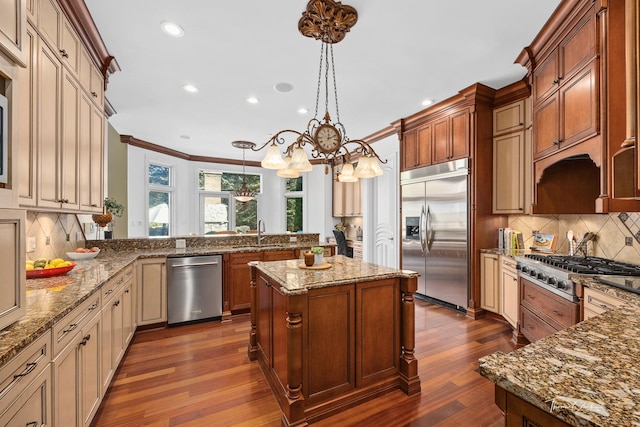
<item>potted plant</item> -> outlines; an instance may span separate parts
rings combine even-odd
[[[93,221],[101,227],[106,227],[110,223],[115,222],[114,217],[121,217],[124,211],[124,206],[118,202],[113,198],[108,197],[104,199],[103,210],[103,214],[93,214],[92,217]],[[105,232],[105,238],[107,238],[107,232]]]
[[[313,247],[312,246],[311,251],[314,255],[314,265],[317,265],[325,263],[324,262],[323,253],[324,255],[324,248],[322,247]]]

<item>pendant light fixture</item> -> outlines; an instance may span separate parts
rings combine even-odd
[[[234,147],[239,148],[243,150],[243,173],[242,182],[240,188],[233,192],[233,198],[238,201],[243,203],[254,199],[256,194],[255,192],[249,189],[246,183],[245,164],[245,150],[254,148],[256,144],[252,142],[246,141],[233,141],[232,144]]]
[[[269,146],[261,165],[265,168],[278,170],[277,176],[291,178],[299,177],[298,173],[313,170],[308,155],[304,148],[309,147],[312,158],[320,160],[321,163],[330,164],[337,167],[340,163],[344,164],[341,172],[346,179],[370,178],[382,174],[379,163],[385,163],[365,140],[352,140],[347,137],[344,125],[340,122],[333,50],[333,44],[340,42],[355,24],[358,18],[356,8],[331,0],[310,0],[298,23],[298,28],[302,35],[321,41],[320,60],[314,117],[307,123],[307,128],[302,132],[290,129],[278,131],[263,145],[257,148],[251,147],[255,152]],[[329,100],[329,77],[330,73],[332,77],[336,121],[333,122],[328,110]],[[318,108],[322,92],[324,96],[324,114],[319,118]],[[352,173],[348,173],[351,159],[358,161],[358,165]],[[293,142],[286,142],[290,133],[295,138]],[[279,146],[284,146],[281,154]],[[325,173],[329,170],[325,166]]]

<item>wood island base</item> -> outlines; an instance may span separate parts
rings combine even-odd
[[[295,292],[276,278],[281,276],[266,268],[266,264],[281,264],[287,262],[251,263],[251,327],[248,356],[251,361],[258,361],[281,408],[283,426],[304,426],[330,416],[399,388],[409,396],[421,391],[414,351],[415,335],[413,294],[417,285],[417,276],[386,275],[368,280],[304,288],[304,292]]]

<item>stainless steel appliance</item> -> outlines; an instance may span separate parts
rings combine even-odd
[[[208,319],[222,318],[222,258],[219,254],[212,256],[198,256],[171,258],[167,259],[167,297],[168,321],[169,325]]]
[[[575,285],[571,277],[580,276],[588,276],[592,277],[601,276],[607,277],[612,276],[640,276],[640,266],[597,257],[589,257],[554,255],[528,254],[523,257],[516,257],[517,267],[520,277],[570,301],[577,302],[578,298],[575,291]],[[606,281],[613,285],[624,289],[624,280],[615,280],[597,277],[597,280]],[[629,290],[634,292],[632,285]]]
[[[468,205],[468,159],[459,160],[407,171],[401,173],[402,203],[402,268],[419,272],[418,293],[445,305],[449,305],[460,310],[467,310],[469,286]]]

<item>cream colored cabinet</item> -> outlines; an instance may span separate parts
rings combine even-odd
[[[137,261],[137,271],[136,275],[137,281],[137,302],[138,310],[137,325],[143,325],[152,324],[167,321],[166,257],[141,259]]]
[[[0,257],[3,261],[2,278],[0,282],[0,330],[20,319],[26,312],[26,278],[24,270],[26,255],[25,239],[26,231],[26,216],[24,210],[12,209],[0,209],[0,253]]]
[[[522,100],[493,110],[494,129],[493,148],[493,214],[502,214],[529,213],[531,203],[531,136],[529,100]]]
[[[25,48],[27,52],[28,67],[21,69],[18,77],[20,84],[16,86],[17,96],[22,102],[17,103],[16,113],[18,120],[19,134],[21,135],[18,150],[19,167],[18,174],[18,203],[22,206],[29,207],[37,205],[37,133],[37,123],[36,116],[37,112],[35,100],[36,94],[38,75],[39,42],[36,30],[29,24],[26,31]]]
[[[62,16],[63,14],[58,4],[57,0],[37,0],[37,29],[41,36],[49,45],[53,49],[58,49],[61,41],[61,28]]]
[[[33,421],[42,421],[42,416],[47,417],[43,420],[48,424],[51,420],[51,372],[49,367],[51,359],[51,332],[47,331],[15,356],[0,368],[0,426],[23,426],[29,424],[17,422],[22,420]],[[38,427],[46,423],[37,423]]]
[[[595,289],[587,287],[584,288],[583,303],[583,320],[589,319],[597,315],[618,307],[624,304],[624,300],[618,298],[614,296],[606,294]]]
[[[500,255],[500,283],[502,299],[501,303],[502,311],[502,316],[516,329],[518,328],[518,324],[520,303],[520,299],[517,273],[516,268],[516,263],[514,259]]]
[[[501,313],[501,308],[500,275],[499,268],[499,255],[490,253],[480,253],[481,270],[481,308],[496,313]]]
[[[101,212],[103,202],[103,150],[104,144],[103,139],[103,113],[94,105],[87,92],[81,91],[79,105],[79,152],[78,165],[79,207],[81,211]]]
[[[81,46],[79,39],[70,23],[63,17],[61,25],[61,40],[59,48],[59,52],[62,62],[71,72],[76,77],[78,76],[79,68],[79,61]]]
[[[123,322],[124,318],[123,311],[122,297],[124,281],[124,273],[121,272],[107,283],[103,285],[101,289],[102,323],[101,370],[102,392],[105,393],[117,368],[121,356],[124,351]]]
[[[362,205],[361,180],[354,182],[339,182],[334,173],[333,188],[333,196],[332,215],[335,217],[343,217],[362,216]]]
[[[72,337],[69,343],[60,353],[55,356],[53,363],[54,405],[53,417],[55,426],[89,426],[100,404],[102,395],[100,362],[102,341],[101,337],[102,329],[100,310],[94,316],[86,320]]]
[[[124,349],[126,350],[134,335],[137,323],[136,313],[136,294],[135,269],[133,266],[125,272],[125,281],[122,294],[123,326]],[[124,356],[124,351],[120,358],[120,361]]]
[[[26,0],[5,0],[0,3],[0,50],[7,54],[10,58],[18,64],[24,67],[26,63],[27,52],[25,48],[25,37],[26,21],[27,15]]]
[[[61,106],[61,134],[60,157],[59,198],[62,208],[75,210],[79,210],[79,189],[78,176],[79,164],[78,160],[79,144],[79,131],[80,96],[81,90],[78,81],[64,67],[63,72]]]

